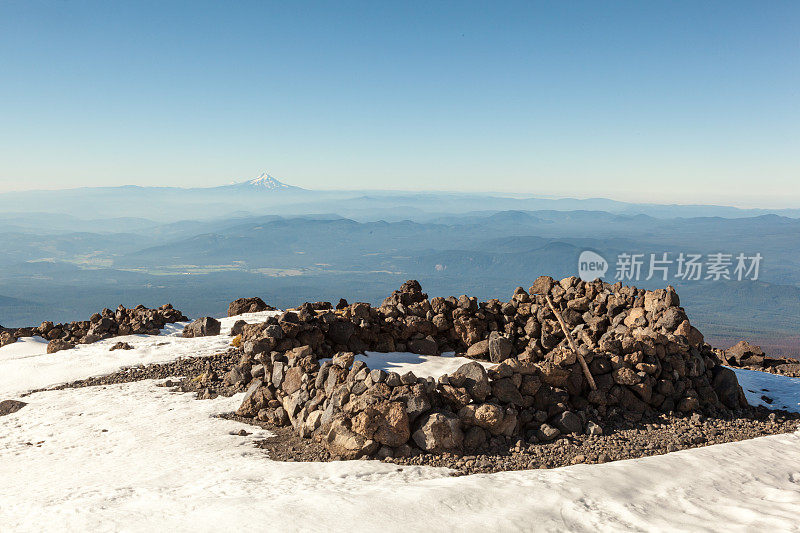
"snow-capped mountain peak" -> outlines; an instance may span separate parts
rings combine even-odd
[[[293,187],[281,182],[267,173],[262,173],[257,177],[246,182],[251,186],[269,190],[288,189],[293,188]]]
[[[245,181],[236,183],[224,187],[241,191],[259,191],[282,192],[286,192],[290,191],[295,192],[304,191],[299,187],[293,186],[282,182],[265,172],[255,178]]]

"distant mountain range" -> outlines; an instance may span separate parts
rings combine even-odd
[[[560,277],[575,274],[582,250],[593,250],[614,265],[620,253],[669,253],[673,259],[680,253],[761,253],[764,259],[758,282],[681,282],[644,279],[634,284],[652,288],[675,283],[693,320],[715,345],[728,346],[745,337],[776,353],[800,354],[800,262],[797,257],[800,219],[770,215],[739,217],[658,218],[643,214],[620,214],[594,210],[508,210],[456,211],[459,199],[465,206],[469,196],[440,195],[438,213],[424,194],[413,209],[408,195],[391,204],[389,196],[370,195],[371,201],[387,207],[367,221],[340,216],[364,198],[308,202],[304,207],[324,214],[321,206],[330,207],[326,214],[285,216],[251,213],[257,197],[281,198],[275,205],[301,210],[295,197],[315,197],[315,191],[266,191],[262,194],[219,191],[192,200],[206,206],[203,219],[189,219],[163,224],[147,218],[97,217],[97,209],[89,205],[83,216],[94,216],[93,221],[51,213],[0,214],[0,324],[17,327],[49,320],[77,320],[102,307],[143,303],[151,307],[169,301],[192,316],[218,314],[236,297],[259,295],[279,307],[294,306],[308,298],[377,302],[407,279],[419,279],[430,295],[472,294],[481,298],[510,295],[516,285],[528,286],[540,273]],[[209,219],[215,196],[229,198],[240,211],[232,217]],[[387,222],[392,214],[406,217]]]
[[[519,212],[568,211],[599,212],[628,216],[644,215],[660,219],[705,217],[740,218],[767,215],[800,218],[800,209],[743,209],[725,206],[705,205],[668,205],[627,203],[605,198],[542,198],[494,193],[441,192],[421,191],[310,190],[287,184],[264,172],[256,178],[230,185],[193,188],[122,186],[10,192],[0,194],[0,219],[14,220],[10,229],[52,229],[56,226],[70,226],[58,217],[72,216],[77,226],[86,227],[85,221],[102,220],[100,231],[121,231],[144,224],[152,226],[192,219],[208,221],[269,215],[283,216],[338,215],[362,222],[383,220],[391,222],[406,220],[421,222],[447,222],[449,218],[485,216],[510,211]]]

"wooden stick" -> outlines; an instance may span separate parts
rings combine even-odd
[[[592,390],[597,390],[596,384],[585,360],[581,353],[579,352],[569,329],[563,319],[559,311],[555,308],[549,295],[545,295],[546,300],[550,308],[555,315],[566,337],[571,348],[576,355],[581,365],[584,374]]]

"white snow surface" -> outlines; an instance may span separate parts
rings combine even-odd
[[[294,463],[272,461],[252,442],[269,434],[255,427],[212,416],[236,409],[243,395],[199,401],[191,394],[174,393],[150,380],[125,384],[40,392],[21,398],[29,405],[0,419],[0,531],[443,531],[797,531],[800,514],[800,433],[768,437],[607,464],[456,477],[446,469],[398,466],[374,461]],[[262,321],[269,312],[223,319],[223,336],[192,339],[178,337],[183,325],[174,325],[157,337],[136,336],[117,338],[46,356],[43,340],[27,339],[0,349],[0,401],[29,390],[110,372],[124,366],[214,353],[228,347],[228,330],[235,320]],[[756,372],[735,370],[751,403],[764,394],[773,399],[773,406],[799,407],[800,380]],[[425,376],[451,372],[469,359],[371,353],[361,357],[372,367]],[[111,343],[129,341],[136,350],[108,352]],[[253,433],[247,436],[231,435],[243,429]]]
[[[557,469],[452,477],[447,470],[424,467],[399,467],[374,461],[315,463],[274,462],[251,443],[265,431],[210,415],[235,409],[242,396],[195,401],[190,394],[173,393],[149,380],[128,384],[42,392],[24,398],[30,405],[0,420],[0,519],[4,531],[414,531],[565,531],[629,530],[650,531],[796,531],[800,496],[800,434],[781,435],[601,465],[579,465]],[[244,437],[229,434],[243,428],[257,433]]]
[[[781,409],[792,412],[800,412],[800,378],[793,378],[782,376],[778,376],[768,373],[744,369],[732,368],[737,375],[738,380],[743,389],[749,404],[756,406],[760,405],[773,409]],[[765,402],[761,396],[769,397],[773,403]]]
[[[249,323],[261,322],[280,311],[265,311],[218,319],[221,323],[221,335],[197,338],[184,338],[180,335],[186,323],[167,324],[159,336],[138,335],[120,336],[50,354],[46,353],[47,342],[39,337],[21,339],[15,343],[0,348],[0,400],[15,397],[28,391],[52,386],[81,379],[109,374],[123,367],[167,362],[190,356],[210,356],[227,349],[230,343],[230,329],[235,321],[244,320]],[[127,342],[133,346],[132,350],[109,350],[116,342]]]
[[[464,357],[456,357],[454,353],[445,353],[440,356],[429,356],[419,355],[407,352],[368,352],[364,354],[357,354],[355,360],[364,361],[371,370],[380,369],[390,372],[396,372],[402,375],[410,371],[418,377],[438,377],[444,374],[451,374],[461,366],[475,360]],[[488,367],[494,366],[494,363],[479,361],[483,366]],[[330,359],[322,359],[323,362]]]

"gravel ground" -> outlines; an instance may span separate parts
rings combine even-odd
[[[334,460],[325,446],[317,440],[300,438],[292,427],[277,427],[266,422],[261,422],[251,418],[245,418],[230,412],[219,416],[223,418],[237,421],[267,429],[273,436],[256,442],[256,447],[267,451],[270,459],[278,461],[297,462],[325,462]]]
[[[752,409],[727,419],[705,418],[698,414],[688,417],[662,414],[649,421],[633,424],[623,422],[607,423],[604,427],[604,434],[599,436],[570,435],[546,444],[526,444],[520,441],[511,445],[497,443],[488,454],[463,456],[424,454],[407,458],[389,458],[384,460],[398,464],[440,466],[452,468],[462,474],[487,473],[500,471],[558,467],[582,463],[592,464],[664,454],[675,451],[749,439],[769,435],[793,432],[800,428],[800,415],[782,412],[772,412],[765,409]]]
[[[763,436],[794,432],[800,427],[800,414],[771,411],[761,408],[753,408],[726,419],[706,418],[701,415],[683,416],[662,414],[648,421],[632,424],[624,421],[606,422],[603,435],[596,436],[580,435],[563,436],[550,443],[526,444],[520,441],[508,443],[497,441],[486,453],[478,455],[436,454],[419,453],[407,458],[385,458],[384,462],[402,465],[426,465],[453,469],[457,475],[531,469],[555,468],[581,463],[592,464],[643,457],[716,444],[745,440]],[[300,438],[291,427],[280,427],[227,413],[222,417],[258,426],[273,433],[274,437],[258,442],[256,446],[267,451],[271,459],[283,461],[330,461],[335,459],[318,440]]]
[[[94,386],[118,384],[150,379],[164,379],[185,376],[190,378],[178,379],[168,386],[180,386],[186,389],[185,392],[196,391],[203,391],[211,386],[209,393],[218,395],[215,385],[221,385],[217,378],[221,379],[241,358],[241,351],[237,349],[231,349],[226,352],[209,357],[193,357],[183,358],[167,363],[144,365],[125,368],[117,372],[102,376],[89,378],[48,388],[33,390],[24,396],[48,390],[56,390]],[[199,380],[191,379],[204,375],[206,379]],[[235,392],[226,390],[229,395]]]

